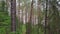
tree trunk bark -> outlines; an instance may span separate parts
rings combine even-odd
[[[11,0],[11,30],[12,32],[16,32],[16,0]]]
[[[32,12],[33,8],[33,0],[32,0],[31,7],[30,16],[28,22],[26,30],[27,28],[26,33],[27,34],[31,34],[31,26],[32,16],[33,12],[32,14],[33,10]]]
[[[46,0],[46,5],[45,16],[45,30],[44,34],[47,34],[47,30],[46,32],[47,26],[47,13],[48,9],[47,11],[48,5],[48,0]]]
[[[39,33],[40,25],[40,20],[41,8],[40,10],[41,4],[40,6],[41,0],[38,0],[38,34],[41,34]]]
[[[20,0],[18,0],[18,19],[20,23]]]

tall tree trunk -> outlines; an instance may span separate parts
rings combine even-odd
[[[20,0],[18,0],[18,12],[17,10],[18,14],[18,30],[19,34],[21,30],[20,29],[22,28],[20,27],[21,25],[20,21],[21,23],[20,16]]]
[[[20,0],[18,0],[18,19],[20,23]]]
[[[49,34],[51,34],[50,25],[48,17],[49,7],[48,8],[49,4],[49,0],[46,0],[46,6],[45,17],[45,32]]]
[[[32,12],[33,6],[33,0],[32,0],[31,4],[31,8],[30,15],[27,26],[26,30],[27,28],[26,33],[27,34],[31,34],[31,24],[32,18],[32,14],[33,10]]]
[[[11,0],[11,30],[12,32],[16,32],[16,0]]]
[[[47,30],[46,32],[47,26],[47,12],[48,4],[48,0],[46,0],[46,5],[45,16],[45,30],[44,34],[47,34]]]
[[[38,34],[41,34],[39,33],[40,25],[41,21],[40,23],[40,18],[41,8],[40,10],[41,4],[40,5],[41,1],[42,0],[38,0]]]

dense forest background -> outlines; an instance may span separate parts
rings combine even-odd
[[[10,0],[0,0],[0,34],[60,34],[60,0],[12,0],[14,1]],[[15,9],[16,9],[16,10],[15,11]]]

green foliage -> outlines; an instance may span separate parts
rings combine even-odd
[[[8,16],[8,11],[5,9],[8,9],[4,6],[7,4],[3,1],[1,1],[0,6],[1,4],[0,9],[0,34],[6,34],[6,33],[9,28],[11,20],[10,21],[10,16]]]
[[[50,29],[53,34],[57,34],[57,30],[55,29],[59,29],[60,30],[59,24],[60,26],[60,20],[59,22],[60,19],[59,12],[56,6],[56,0],[54,0],[49,4],[51,4],[51,8],[48,10],[50,10],[49,13],[48,17],[49,16],[48,18],[50,20],[48,22]]]
[[[7,8],[5,6],[5,2],[3,0],[0,5],[3,5],[1,6],[0,7],[1,7],[0,10],[1,8],[0,13],[0,26],[7,25],[8,26],[10,21],[10,17],[8,15],[8,11],[3,9]]]
[[[0,3],[0,34],[6,34],[6,33],[9,33],[9,34],[15,34],[16,33],[16,34],[25,34],[26,33],[26,26],[27,24],[23,24],[23,22],[18,23],[18,19],[16,25],[17,25],[16,32],[10,32],[10,26],[11,26],[11,19],[10,19],[10,16],[8,16],[8,11],[7,11],[8,10],[7,7],[5,7],[6,3],[3,1]],[[54,2],[51,2],[51,5],[52,7],[49,9],[50,11],[49,10],[48,19],[50,20],[48,21],[48,25],[51,25],[49,26],[51,30],[51,32],[53,32],[54,34],[58,33],[56,32],[57,27],[60,30],[60,21],[59,20],[60,20],[60,16],[59,16],[59,13],[55,5],[55,0],[54,0]],[[44,34],[44,28],[41,28],[41,27],[45,27],[41,25],[39,22],[39,26],[40,26],[40,28],[38,29],[38,25],[34,25],[34,26],[32,25],[33,27],[31,28],[32,31],[31,34],[38,34],[38,30],[39,30],[39,32],[40,34]],[[44,17],[44,12],[43,11],[41,16],[39,16],[39,21],[42,21]],[[47,29],[47,33],[48,33],[48,29]],[[26,1],[24,0],[26,2]],[[18,25],[18,24],[20,24]],[[22,0],[21,0],[22,1]],[[29,5],[28,5],[29,6]],[[7,10],[6,10],[7,9]],[[52,9],[52,10],[51,9]],[[35,11],[35,10],[34,10]],[[41,25],[41,26],[40,25]],[[27,27],[28,27],[28,26]]]

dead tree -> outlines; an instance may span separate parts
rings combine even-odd
[[[16,32],[16,0],[11,0],[11,32]]]

